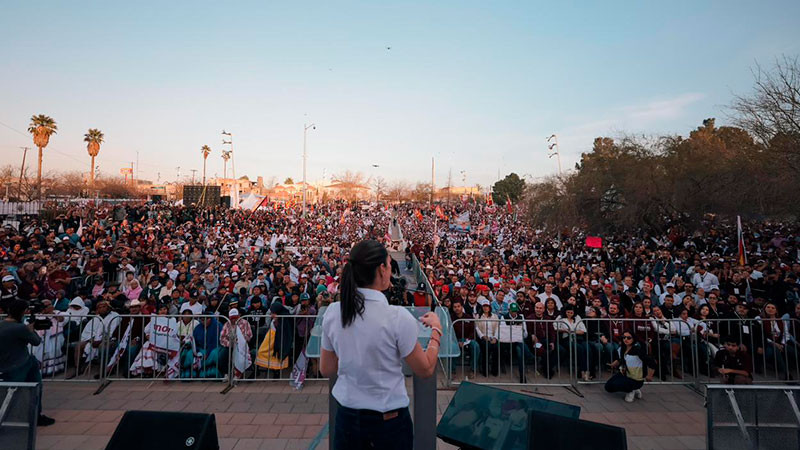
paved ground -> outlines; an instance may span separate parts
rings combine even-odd
[[[239,385],[227,394],[221,394],[221,385],[217,383],[180,383],[114,382],[99,395],[92,395],[97,387],[93,384],[46,383],[44,397],[45,412],[58,420],[58,424],[45,428],[39,428],[37,449],[103,449],[107,443],[124,411],[132,409],[166,411],[215,412],[222,449],[307,449],[318,443],[316,448],[324,449],[328,447],[327,435],[323,430],[327,422],[327,382],[311,380],[301,392],[294,391],[286,382],[275,382]],[[644,398],[631,404],[625,403],[620,396],[606,394],[600,385],[582,386],[583,399],[563,388],[551,387],[521,389],[523,393],[582,406],[582,418],[626,427],[630,449],[705,449],[705,411],[702,397],[682,386],[647,386],[644,390]],[[437,396],[438,415],[442,414],[455,391],[441,389]],[[454,448],[441,442],[439,448]]]

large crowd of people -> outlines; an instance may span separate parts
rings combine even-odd
[[[525,223],[515,210],[470,200],[435,205],[410,203],[397,205],[332,203],[312,206],[304,217],[298,209],[271,204],[256,211],[189,207],[153,203],[67,206],[0,228],[0,309],[7,312],[13,298],[28,301],[41,343],[30,347],[45,376],[79,376],[104,370],[119,377],[214,378],[289,377],[301,382],[307,374],[318,375],[318,364],[304,355],[318,310],[338,300],[340,276],[352,245],[367,238],[381,241],[404,256],[408,268],[416,257],[432,288],[412,286],[394,288],[388,297],[393,304],[427,306],[434,302],[450,311],[462,353],[455,368],[490,377],[516,362],[520,383],[533,376],[551,377],[571,366],[584,381],[614,375],[609,391],[625,391],[632,402],[643,380],[652,376],[668,379],[698,374],[739,383],[750,382],[758,372],[785,379],[798,376],[797,320],[800,313],[800,227],[794,224],[757,222],[745,224],[746,263],[740,263],[735,226],[709,218],[697,227],[677,224],[661,235],[640,232],[604,236],[600,248],[587,247],[584,233],[552,234]],[[633,381],[618,380],[622,373]]]

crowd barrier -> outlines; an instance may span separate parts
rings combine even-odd
[[[244,315],[235,322],[247,324],[241,327],[232,323],[229,318],[218,315],[116,315],[103,317],[96,315],[67,316],[37,314],[35,319],[51,321],[51,328],[38,332],[42,338],[40,346],[29,346],[29,351],[39,360],[44,381],[93,382],[144,380],[218,381],[232,384],[239,381],[276,380],[292,381],[297,385],[308,379],[319,379],[317,358],[306,356],[307,347],[312,340],[312,331],[318,315],[282,315],[274,318],[270,315]],[[319,330],[315,330],[315,346],[319,347]],[[306,378],[306,370],[310,367],[310,376]]]
[[[691,386],[699,390],[704,385],[725,382],[714,362],[718,351],[726,351],[723,340],[727,336],[733,336],[752,367],[754,383],[782,383],[800,380],[800,345],[795,337],[800,337],[800,321],[785,319],[711,319],[703,321],[652,318],[638,319],[586,318],[580,327],[566,325],[562,320],[528,320],[521,317],[517,320],[476,318],[456,319],[452,325],[462,351],[461,356],[447,362],[445,373],[448,385],[457,385],[464,380],[493,385],[570,386],[576,388],[583,384],[605,383],[617,370],[608,365],[615,360],[622,345],[622,333],[628,330],[645,349],[655,366],[653,384],[675,384]]]
[[[448,385],[456,385],[465,380],[493,385],[570,386],[577,389],[581,384],[604,383],[618,370],[609,367],[621,345],[623,331],[631,331],[656,365],[652,383],[689,385],[698,388],[723,381],[714,362],[718,352],[725,351],[723,337],[733,335],[752,367],[754,383],[782,383],[800,380],[800,345],[797,340],[800,324],[796,319],[713,319],[702,321],[635,319],[588,318],[581,321],[582,327],[568,326],[561,320],[530,320],[463,318],[453,321],[453,329],[462,351],[458,358],[439,358]],[[93,382],[165,379],[224,382],[228,383],[279,380],[300,384],[307,379],[319,379],[318,360],[321,333],[317,315],[284,315],[275,317],[264,314],[239,317],[248,327],[232,326],[229,318],[213,315],[190,316],[182,315],[147,316],[143,315],[115,315],[113,319],[97,316],[36,315],[37,319],[51,320],[51,328],[39,332],[43,343],[29,350],[40,362],[44,381]],[[198,342],[194,332],[197,327],[209,328],[210,334],[199,333],[203,342]]]

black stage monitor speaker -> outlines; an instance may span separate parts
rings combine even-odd
[[[576,450],[627,450],[627,445],[626,433],[624,428],[588,421],[561,416],[538,411],[531,411],[529,418],[529,450],[549,450],[553,449]]]
[[[462,382],[443,415],[437,427],[437,436],[446,442],[464,449],[481,449],[526,450],[529,444],[529,412],[534,411],[542,411],[576,420],[580,414],[580,407],[506,390],[468,382]]]
[[[144,411],[127,411],[122,418],[105,450],[219,450],[219,445],[214,414]]]

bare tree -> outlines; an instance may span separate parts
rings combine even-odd
[[[345,172],[338,174],[332,175],[332,185],[335,185],[339,193],[345,200],[352,201],[356,200],[358,197],[358,192],[366,188],[367,181],[363,173],[346,170]]]
[[[394,202],[400,202],[406,200],[410,198],[411,187],[407,182],[401,181],[397,181],[388,186],[386,193],[386,198]]]
[[[386,194],[388,186],[384,178],[380,176],[372,177],[371,184],[376,197],[376,201],[380,201],[381,197]]]
[[[731,106],[732,118],[737,125],[752,134],[761,145],[769,146],[771,150],[783,157],[794,170],[800,171],[800,64],[797,57],[792,58],[785,56],[776,61],[772,70],[765,70],[758,64],[753,70],[755,84],[754,89],[749,95],[736,96]]]

